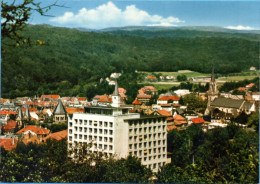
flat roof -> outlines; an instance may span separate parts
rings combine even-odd
[[[150,115],[152,116],[146,115],[144,115],[139,118],[134,118],[124,119],[124,121],[137,120],[151,119],[161,118],[165,118],[165,119],[168,117],[164,116],[158,116]]]
[[[131,107],[119,107],[105,106],[86,106],[83,108],[94,109],[105,109],[109,110],[118,109],[131,109]]]

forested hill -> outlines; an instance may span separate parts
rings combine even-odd
[[[101,77],[105,77],[114,72],[127,72],[136,70],[147,71],[176,71],[182,69],[187,69],[205,73],[209,73],[214,62],[216,73],[224,73],[239,72],[252,66],[258,67],[259,43],[259,39],[252,39],[250,36],[255,36],[255,38],[259,38],[259,35],[239,36],[216,36],[212,37],[206,36],[193,37],[186,34],[193,34],[197,31],[178,30],[185,36],[169,36],[159,36],[147,37],[126,35],[111,33],[83,32],[76,29],[60,28],[46,25],[29,25],[22,33],[26,39],[29,36],[33,44],[37,40],[45,41],[45,44],[41,45],[11,47],[7,46],[8,40],[1,39],[6,51],[2,55],[2,70],[1,74],[2,84],[2,97],[28,96],[44,93],[53,93],[68,94],[63,91],[68,90],[70,95],[81,95],[86,91],[88,85],[98,82]],[[224,33],[232,35],[237,33]],[[146,34],[150,34],[148,29]],[[173,35],[175,30],[171,30]]]

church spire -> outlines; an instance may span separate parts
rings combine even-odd
[[[214,63],[212,66],[211,80],[213,82],[215,82],[215,78],[214,69]]]

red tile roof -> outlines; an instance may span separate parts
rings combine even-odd
[[[9,114],[10,115],[11,114],[16,115],[17,113],[13,111],[1,111],[1,115],[5,115]]]
[[[28,108],[29,110],[29,112],[36,112],[38,110],[35,108]],[[27,109],[25,108],[21,108],[22,111],[25,111]]]
[[[2,130],[5,131],[11,130],[17,127],[17,122],[13,120],[10,120],[7,122],[8,123],[2,126]]]
[[[66,108],[66,112],[69,114],[75,113],[78,112],[84,112],[84,109],[74,108]]]
[[[17,146],[18,139],[16,138],[0,138],[0,147],[4,148],[4,149],[9,151],[10,150],[11,150]]]
[[[144,86],[143,89],[144,87],[145,91],[151,91],[155,92],[156,90],[154,86]]]
[[[148,76],[145,78],[149,79],[153,79],[156,80],[157,78],[152,76]]]
[[[18,131],[16,134],[21,134],[29,130],[37,134],[38,135],[45,135],[49,134],[50,130],[36,126],[29,125],[31,126],[28,126]]]
[[[167,127],[167,131],[170,131],[175,129],[179,130],[180,128],[174,125],[168,125]]]
[[[251,83],[246,86],[247,88],[251,88],[256,84],[253,83]]]
[[[238,90],[241,91],[245,91],[247,89],[244,87],[239,87]]]
[[[60,98],[60,95],[43,95],[42,94],[41,99],[43,98],[47,98],[56,99]]]
[[[186,120],[184,117],[178,114],[173,117],[175,121],[176,120]]]
[[[32,101],[28,101],[23,104],[29,105],[33,105],[34,103]]]
[[[178,101],[181,99],[177,96],[161,96],[163,97],[159,97],[158,100],[163,100],[163,101],[167,100],[168,101],[169,100]]]
[[[196,124],[205,123],[205,120],[202,118],[192,118],[191,121]]]
[[[132,104],[135,105],[141,105],[142,103],[136,98],[133,102]]]
[[[7,99],[1,98],[1,104],[3,104],[6,100],[7,102]]]
[[[85,97],[78,97],[78,99],[77,97],[78,101],[86,101],[87,98]]]
[[[46,141],[48,139],[52,139],[59,140],[67,138],[68,134],[68,129],[64,130],[57,132],[49,134],[48,136],[43,139],[43,141]]]
[[[109,98],[108,95],[104,94],[106,95],[104,95],[97,101],[100,102],[105,102],[109,103],[112,102],[112,98]]]
[[[151,98],[153,96],[149,95],[143,95],[139,94],[138,96],[137,94],[137,98],[140,98],[138,99],[143,98]]]
[[[99,99],[103,97],[102,95],[96,95],[96,96],[92,98],[94,99]]]
[[[118,92],[121,93],[126,93],[126,90],[123,88],[118,88]]]
[[[145,91],[142,87],[139,91],[138,89],[138,94],[145,94]]]
[[[167,117],[172,116],[171,113],[165,110],[157,110],[158,113],[163,116],[169,116]]]

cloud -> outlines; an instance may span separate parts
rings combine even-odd
[[[96,29],[100,29],[110,27],[135,26],[175,26],[176,23],[180,23],[185,22],[175,17],[170,16],[165,18],[159,15],[151,15],[147,12],[143,10],[137,8],[133,5],[126,6],[125,10],[118,8],[112,1],[107,3],[99,6],[94,9],[89,9],[83,8],[79,10],[77,14],[75,14],[72,12],[67,12],[60,16],[49,19],[52,22],[63,25],[68,25],[76,27],[82,27]]]
[[[228,29],[241,30],[254,30],[254,28],[247,26],[237,25],[239,26],[231,26],[225,27]]]

